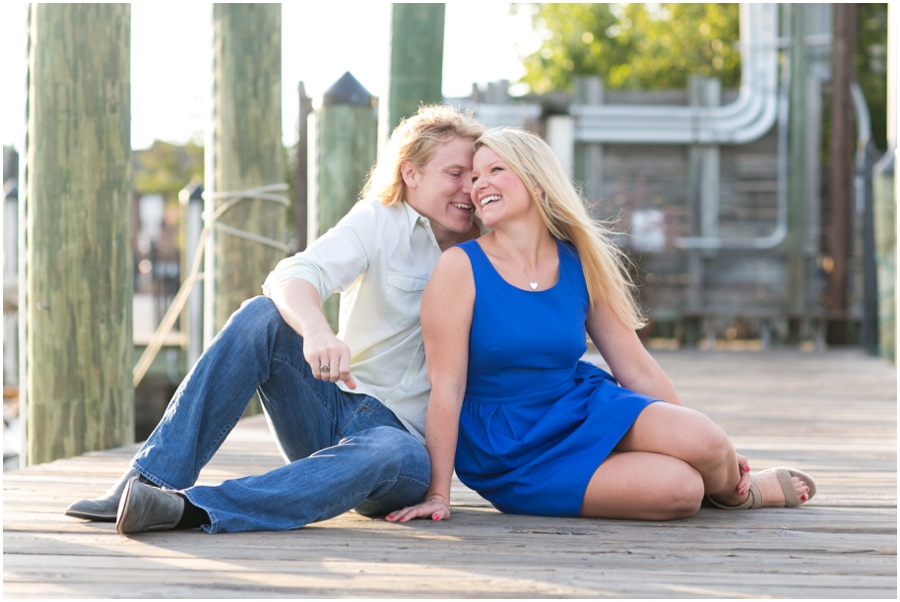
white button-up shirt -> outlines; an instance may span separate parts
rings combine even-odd
[[[423,291],[441,253],[428,221],[405,203],[388,208],[375,200],[364,200],[357,203],[339,223],[315,241],[304,251],[280,261],[263,285],[263,292],[268,296],[271,285],[289,278],[302,278],[316,287],[323,301],[336,291],[341,293],[338,337],[351,349],[351,372],[358,383],[354,392],[374,396],[392,410],[414,435],[424,442],[426,409],[430,391],[420,321],[420,303]],[[337,384],[343,391],[349,391],[342,381]]]

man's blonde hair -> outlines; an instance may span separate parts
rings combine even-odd
[[[578,251],[582,264],[592,307],[604,307],[632,328],[638,329],[646,324],[635,296],[635,287],[625,269],[629,259],[612,240],[612,232],[606,227],[592,219],[584,202],[548,145],[539,137],[519,129],[502,127],[488,130],[476,141],[475,148],[489,147],[520,177],[538,208],[547,227],[555,238],[572,243]]]
[[[413,115],[403,120],[394,130],[384,149],[382,157],[372,170],[361,194],[362,198],[377,198],[383,205],[390,206],[398,205],[405,198],[406,188],[401,172],[401,166],[408,160],[419,170],[430,160],[435,150],[441,145],[458,138],[474,141],[487,129],[469,115],[461,112],[455,108],[444,105],[424,105]]]

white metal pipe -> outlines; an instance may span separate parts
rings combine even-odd
[[[669,105],[636,106],[628,105],[571,105],[571,113],[576,119],[576,139],[581,142],[611,143],[737,144],[752,141],[769,131],[777,117],[778,36],[777,5],[743,3],[741,7],[741,38],[742,82],[738,98],[731,104],[718,107],[693,107]]]
[[[787,233],[787,181],[786,166],[788,100],[786,93],[789,74],[787,69],[783,70],[779,87],[779,50],[788,40],[779,36],[778,4],[742,3],[740,7],[740,47],[742,66],[742,81],[737,99],[727,105],[715,107],[693,107],[678,105],[569,105],[570,113],[575,120],[574,133],[575,141],[593,143],[656,144],[743,144],[761,138],[779,121],[777,217],[775,228],[770,235],[751,239],[729,240],[712,237],[687,237],[675,239],[676,247],[706,249],[736,248],[765,249],[775,247],[783,241]],[[476,103],[473,108],[477,118],[487,125],[512,125],[540,115],[539,105],[489,104]]]
[[[860,85],[854,81],[851,85],[851,93],[855,112],[857,128],[857,148],[855,156],[856,173],[854,177],[855,212],[859,215],[863,215],[867,192],[866,187],[867,183],[864,172],[866,164],[866,151],[871,138],[871,120],[865,98]]]
[[[787,196],[788,164],[788,130],[790,105],[788,97],[788,91],[791,74],[790,65],[782,70],[780,89],[776,95],[777,103],[775,113],[778,122],[777,141],[777,216],[774,230],[767,236],[745,239],[728,239],[717,237],[683,237],[675,239],[675,246],[679,248],[700,249],[771,249],[781,244],[788,234],[788,200]],[[785,28],[790,31],[789,23],[785,23]],[[771,123],[762,133],[769,130]]]

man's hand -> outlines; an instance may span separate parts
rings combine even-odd
[[[319,328],[312,332],[308,332],[304,338],[303,347],[304,358],[309,365],[314,377],[321,380],[333,382],[343,381],[349,389],[354,390],[357,385],[350,371],[350,348],[334,335],[329,328]]]
[[[350,372],[350,349],[334,334],[321,309],[321,299],[316,288],[304,280],[297,278],[292,278],[276,283],[271,287],[270,296],[282,317],[303,339],[303,352],[305,361],[309,364],[313,376],[317,379],[333,382],[343,381],[351,391],[358,386]]]

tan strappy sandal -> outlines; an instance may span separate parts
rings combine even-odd
[[[816,492],[816,486],[814,480],[806,474],[797,470],[785,467],[777,467],[762,471],[762,473],[775,472],[785,499],[785,507],[795,507],[805,503],[797,493],[793,485],[792,477],[797,477],[806,483],[809,489],[806,502],[813,498]],[[750,479],[751,483],[748,498],[740,504],[733,506],[724,505],[715,500],[710,496],[706,496],[709,502],[719,508],[731,510],[756,509],[763,506],[763,497],[754,474],[751,474]]]

